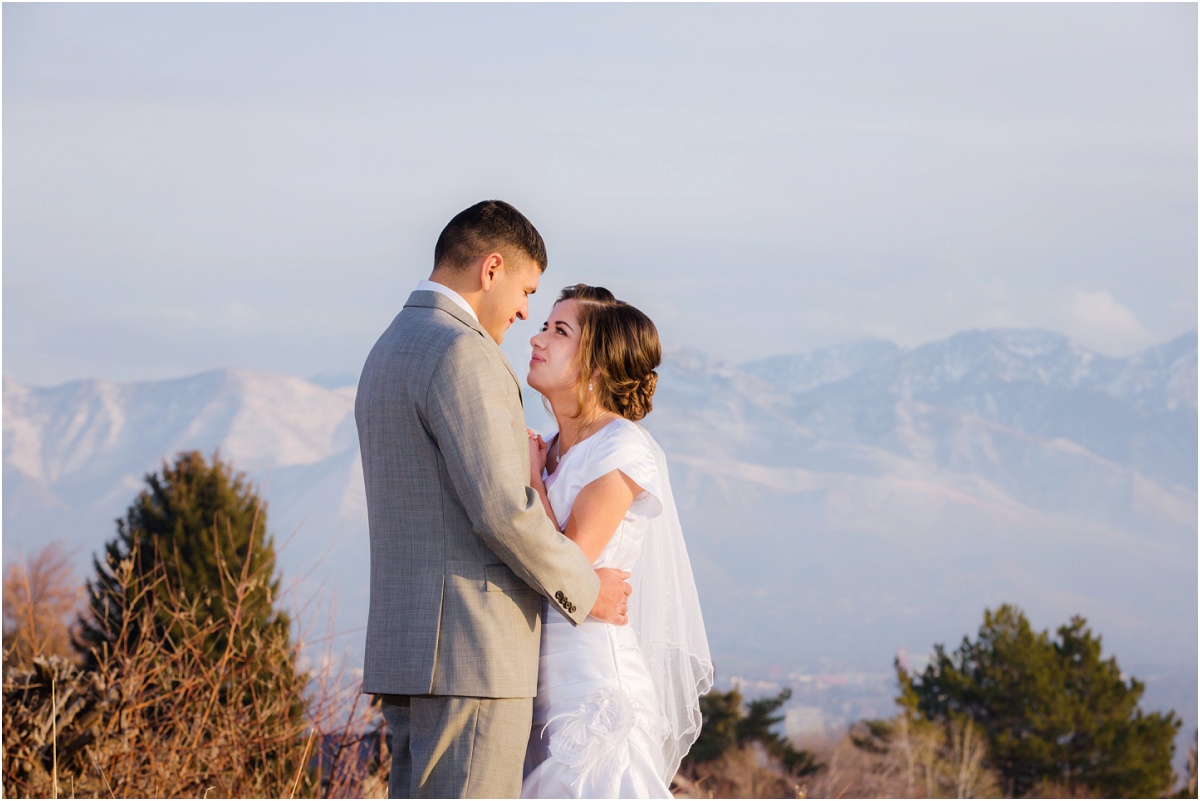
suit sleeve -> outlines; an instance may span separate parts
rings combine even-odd
[[[477,534],[498,557],[574,624],[583,622],[599,594],[599,579],[581,550],[553,527],[535,490],[528,486],[529,464],[519,397],[514,379],[484,344],[462,336],[452,344],[433,374],[426,394],[425,417],[457,494]]]

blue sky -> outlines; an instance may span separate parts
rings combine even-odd
[[[604,285],[653,316],[666,340],[738,362],[868,337],[915,345],[970,327],[1021,326],[1061,331],[1104,353],[1126,355],[1197,326],[1197,10],[1195,4],[346,5],[4,4],[3,14],[3,370],[18,381],[44,386],[84,377],[132,380],[167,378],[219,367],[252,367],[302,375],[355,371],[416,281],[428,274],[435,236],[454,212],[486,196],[510,200],[533,220],[547,240],[551,262],[532,310],[540,321],[558,287],[579,281]],[[513,328],[505,349],[519,368],[534,325]]]

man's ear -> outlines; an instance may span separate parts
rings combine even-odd
[[[504,260],[502,255],[497,252],[493,252],[484,257],[478,264],[479,275],[482,289],[486,292],[490,290],[500,271],[504,269]]]

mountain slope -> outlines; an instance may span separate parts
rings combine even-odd
[[[89,574],[91,558],[115,532],[114,523],[144,485],[144,476],[182,450],[197,449],[209,456],[215,451],[258,484],[268,502],[268,527],[279,542],[290,541],[280,552],[279,565],[288,576],[309,574],[316,556],[325,552],[330,537],[346,552],[359,553],[366,522],[353,412],[353,389],[329,390],[292,377],[242,370],[210,372],[172,381],[119,384],[102,381],[82,381],[48,389],[32,389],[4,379],[4,542],[6,558],[32,551],[51,538],[63,538],[74,551],[81,576]]]

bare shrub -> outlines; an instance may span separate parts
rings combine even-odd
[[[743,746],[732,746],[715,759],[698,764],[685,774],[676,777],[677,798],[795,798],[804,797],[802,786],[796,779],[781,769],[776,758],[769,754],[761,743],[753,742]]]
[[[999,779],[995,772],[986,767],[989,752],[985,732],[968,717],[954,718],[945,725],[947,747],[942,760],[942,783],[954,798],[979,798],[996,797],[1000,795]]]
[[[391,764],[391,757],[381,713],[375,701],[361,692],[361,680],[356,672],[347,670],[348,661],[335,657],[332,647],[337,638],[332,629],[332,609],[329,632],[324,636],[325,648],[309,688],[311,698],[308,712],[315,729],[321,732],[320,749],[316,752],[313,764],[320,778],[319,796],[329,798],[386,798]]]
[[[29,667],[36,656],[51,656],[67,658],[72,657],[70,621],[83,597],[83,590],[72,569],[69,556],[61,541],[54,540],[27,559],[19,558],[10,564],[3,574],[3,643],[5,663],[23,667]]]
[[[879,771],[876,757],[858,748],[847,735],[818,744],[806,744],[806,749],[814,753],[824,764],[824,770],[809,779],[802,788],[808,798],[852,798],[901,797],[900,786],[896,776]]]
[[[994,772],[986,768],[986,745],[979,727],[965,718],[943,726],[913,719],[908,713],[889,720],[857,722],[846,735],[837,740],[815,745],[805,745],[826,766],[822,772],[808,779],[802,788],[810,798],[976,798],[999,797],[1000,789]]]

